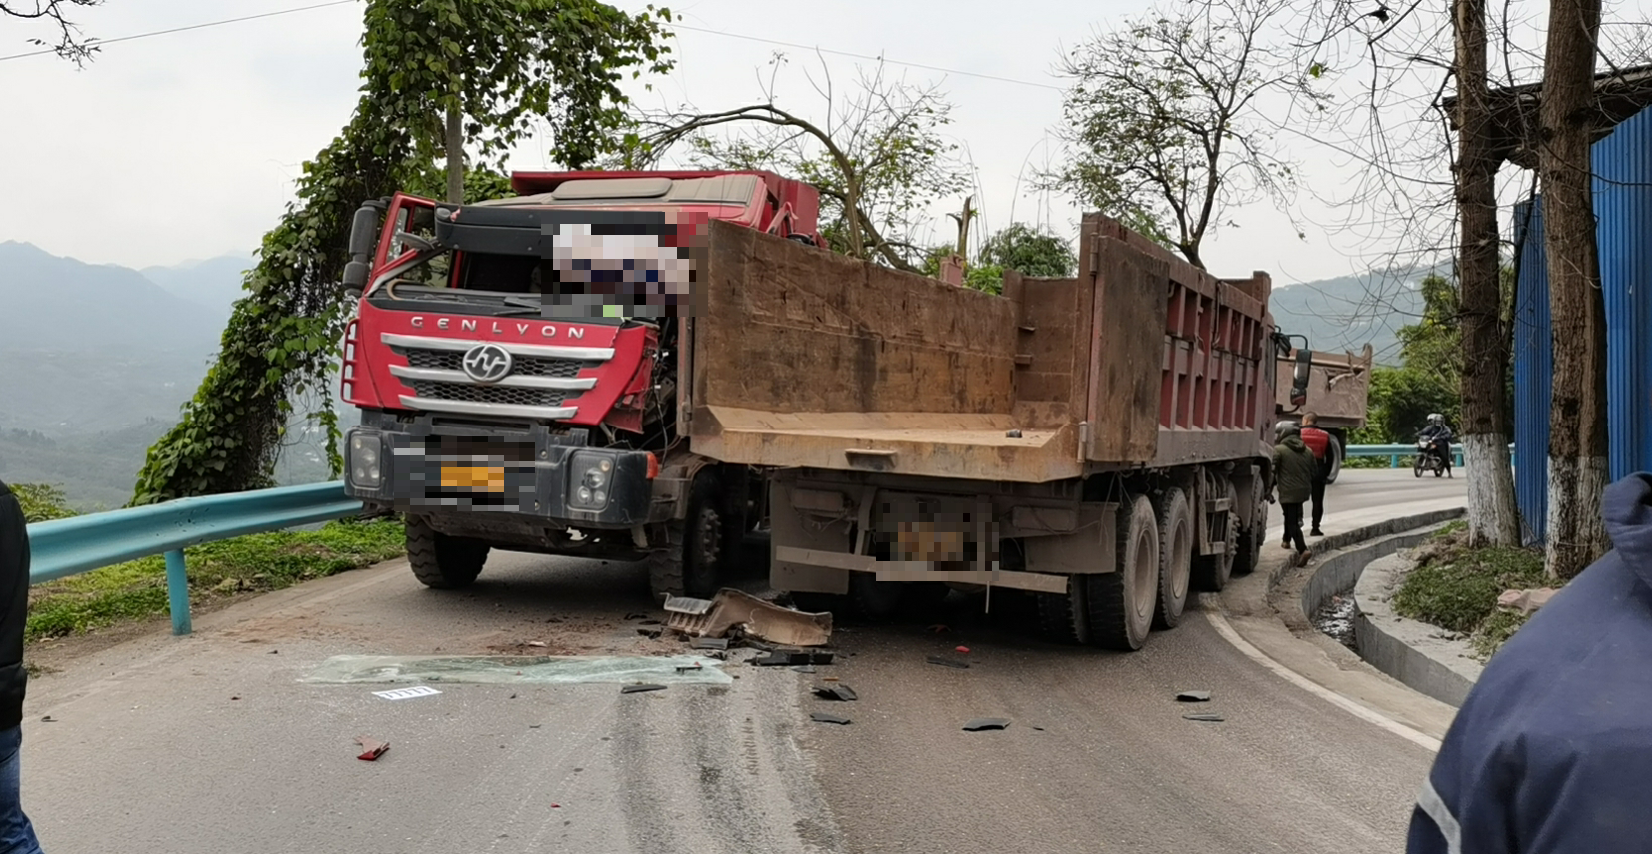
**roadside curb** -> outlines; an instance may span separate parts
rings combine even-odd
[[[1398,577],[1415,565],[1407,556],[1395,554],[1371,562],[1361,574],[1353,590],[1355,609],[1353,625],[1362,658],[1372,665],[1416,690],[1456,707],[1460,707],[1484,667],[1468,654],[1470,648],[1466,642],[1441,637],[1442,630],[1429,624],[1399,616],[1388,604]]]

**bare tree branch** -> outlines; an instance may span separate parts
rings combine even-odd
[[[103,0],[0,0],[0,16],[7,16],[25,20],[48,21],[58,27],[58,37],[54,44],[43,39],[33,38],[26,40],[31,44],[50,49],[62,58],[71,60],[78,66],[82,66],[99,50],[95,39],[84,36],[79,28],[70,18],[72,7],[88,7],[100,5]]]

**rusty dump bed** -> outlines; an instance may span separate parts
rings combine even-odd
[[[1359,356],[1349,353],[1309,352],[1308,359],[1310,367],[1305,400],[1298,404],[1292,401],[1293,376],[1301,351],[1295,349],[1277,361],[1276,388],[1277,412],[1283,417],[1296,419],[1309,412],[1315,413],[1321,426],[1336,427],[1361,427],[1366,423],[1368,397],[1373,361],[1372,347],[1367,343]]]
[[[710,224],[692,336],[690,434],[695,452],[728,462],[1032,483],[1071,479],[1096,470],[1239,459],[1263,455],[1274,404],[1267,275],[1226,283],[1197,270],[1104,217],[1092,214],[1084,219],[1077,279],[1006,279],[1002,297],[872,265],[722,223]]]

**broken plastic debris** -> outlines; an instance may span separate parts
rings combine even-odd
[[[687,672],[702,670],[704,665],[696,661],[693,665],[680,665],[676,667],[676,673],[681,674]]]
[[[833,653],[827,652],[778,650],[767,654],[749,659],[751,664],[759,666],[785,666],[817,664],[822,665],[833,664]]]
[[[381,742],[365,736],[357,736],[354,741],[364,750],[358,755],[358,759],[369,761],[374,761],[386,751],[390,745],[386,742]]]
[[[56,722],[56,719],[50,715],[46,715],[41,718],[41,722]]]
[[[415,686],[413,687],[373,692],[374,695],[387,700],[398,700],[436,695],[441,694],[439,690],[426,686]]]
[[[791,646],[819,646],[828,643],[832,630],[831,612],[807,613],[775,604],[733,588],[722,588],[712,600],[686,597],[668,597],[664,603],[668,628],[693,637],[725,637],[731,630],[739,629],[743,634]]]
[[[1189,714],[1182,716],[1186,719],[1191,721],[1220,722],[1226,720],[1222,715],[1204,713],[1206,714]]]
[[[929,656],[927,659],[928,663],[944,666],[962,669],[967,669],[971,666],[969,663],[946,658],[939,656]]]
[[[1000,718],[978,718],[970,721],[964,725],[963,729],[967,731],[1000,730],[1006,729],[1010,722],[1008,719]]]
[[[853,701],[858,700],[858,696],[854,690],[848,686],[840,684],[824,684],[815,686],[813,690],[816,695],[824,699],[844,701]]]
[[[1211,692],[1204,690],[1192,690],[1180,692],[1176,699],[1180,702],[1208,702],[1211,698]]]
[[[621,693],[625,694],[663,690],[668,686],[656,684],[637,684],[622,686]]]
[[[962,654],[968,654],[971,650],[966,646],[960,645],[955,647],[955,651]]]
[[[696,637],[691,639],[690,648],[695,649],[727,650],[729,646],[729,642],[727,638]]]
[[[849,718],[834,714],[822,712],[814,712],[810,714],[811,720],[818,722],[846,725],[851,722]]]

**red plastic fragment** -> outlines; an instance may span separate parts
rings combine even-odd
[[[365,736],[358,736],[354,741],[363,748],[364,752],[357,756],[359,760],[374,761],[386,751],[390,745],[386,742],[381,742]]]
[[[955,651],[959,653],[968,654],[970,651],[967,646],[960,645],[955,647]]]

